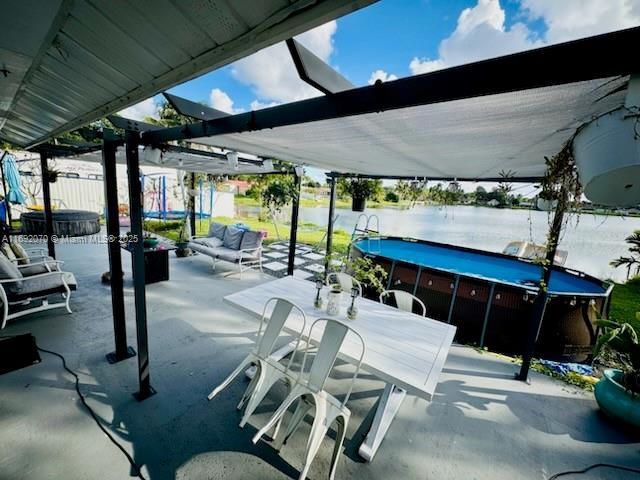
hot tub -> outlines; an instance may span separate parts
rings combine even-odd
[[[490,350],[510,354],[521,354],[524,348],[532,309],[543,267],[532,262],[501,254],[421,240],[391,237],[362,238],[352,244],[351,256],[367,255],[388,272],[387,288],[405,290],[415,295],[426,304],[428,317],[457,325],[456,342],[486,347]],[[601,312],[606,311],[612,286],[586,274],[554,265],[549,286],[549,298],[537,345],[537,356],[562,361],[583,361],[588,358],[596,338],[595,315],[590,305],[594,305]]]
[[[53,227],[53,234],[60,236],[70,236],[72,237],[90,235],[100,232],[99,215],[95,212],[79,210],[60,209],[52,211]],[[46,235],[46,229],[45,220],[43,211],[23,212],[20,217],[21,223],[21,232],[25,235]]]

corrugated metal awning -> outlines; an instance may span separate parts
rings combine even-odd
[[[4,0],[0,5],[0,67],[7,75],[0,74],[0,139],[25,147],[36,144],[136,103],[172,86],[236,60],[272,44],[286,39],[373,2],[375,0],[264,0],[258,1],[198,0],[86,0],[82,1],[60,0]]]

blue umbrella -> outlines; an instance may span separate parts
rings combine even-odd
[[[21,204],[25,203],[25,197],[21,190],[21,183],[20,174],[14,157],[10,154],[5,156],[4,165],[4,173],[8,188],[7,199],[10,203],[17,204]]]

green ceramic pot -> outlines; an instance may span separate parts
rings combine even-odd
[[[640,395],[628,392],[621,383],[622,379],[622,371],[615,369],[606,369],[602,378],[596,385],[594,392],[597,403],[603,412],[608,416],[620,422],[640,428]]]
[[[150,238],[144,238],[143,243],[144,248],[156,248],[159,243],[159,239],[157,238],[152,237]]]

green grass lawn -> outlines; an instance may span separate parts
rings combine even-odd
[[[640,328],[635,317],[636,312],[640,311],[640,277],[637,277],[624,284],[618,284],[614,287],[611,299],[611,304],[609,317],[613,320],[635,324]]]

